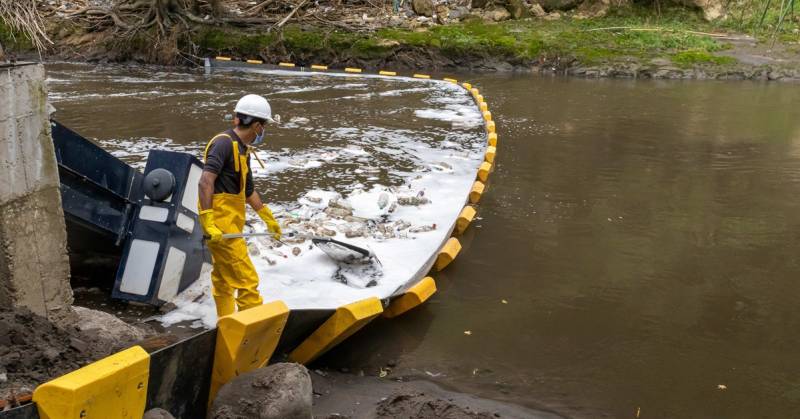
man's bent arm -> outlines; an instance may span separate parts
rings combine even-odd
[[[214,184],[218,174],[206,171],[203,171],[198,184],[199,200],[201,210],[211,209],[213,200]]]
[[[246,198],[248,204],[252,207],[254,211],[258,212],[263,206],[264,205],[261,200],[259,193],[254,191],[253,193]]]

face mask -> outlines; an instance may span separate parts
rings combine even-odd
[[[262,126],[262,130],[260,134],[257,134],[256,138],[254,140],[251,145],[253,145],[253,146],[261,144],[264,140],[265,129]]]

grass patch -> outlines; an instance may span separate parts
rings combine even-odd
[[[691,50],[689,51],[683,51],[672,55],[671,60],[677,65],[686,68],[701,65],[718,65],[722,66],[727,65],[731,65],[736,63],[736,59],[732,57],[711,55],[708,52],[695,50]]]

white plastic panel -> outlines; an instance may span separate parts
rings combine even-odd
[[[170,301],[177,295],[181,277],[185,266],[186,253],[174,247],[170,247],[167,257],[160,285],[158,293],[158,299],[165,301]]]
[[[192,211],[197,214],[198,212],[198,185],[202,172],[201,166],[191,165],[181,204],[187,209]]]
[[[176,225],[183,230],[190,234],[191,234],[195,226],[195,222],[192,218],[185,215],[179,212],[176,221]]]
[[[148,291],[155,266],[160,247],[158,242],[147,241],[138,239],[134,239],[131,244],[120,286],[120,291],[127,293],[139,295],[146,295]]]
[[[157,222],[166,222],[168,217],[169,212],[167,208],[151,206],[142,206],[140,210],[139,217],[140,219],[145,220]]]

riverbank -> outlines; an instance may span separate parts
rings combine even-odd
[[[552,413],[532,410],[518,405],[481,398],[471,395],[447,390],[427,380],[400,377],[384,378],[326,370],[310,370],[314,391],[314,415],[318,418],[382,419],[397,418],[430,419],[444,418],[449,419],[531,418],[553,419],[561,417]]]
[[[175,65],[199,64],[201,57],[220,55],[271,62],[293,62],[300,65],[322,64],[341,67],[358,67],[371,70],[386,69],[406,69],[451,72],[514,72],[551,73],[587,77],[677,79],[800,80],[800,36],[790,33],[773,40],[766,31],[750,35],[738,33],[730,22],[708,23],[698,13],[682,9],[669,9],[655,16],[649,8],[625,8],[600,18],[584,19],[577,12],[555,12],[523,19],[489,22],[485,11],[477,12],[458,22],[440,25],[429,19],[412,19],[396,26],[388,24],[371,31],[351,31],[310,24],[289,24],[276,31],[271,26],[195,25],[188,31],[162,39],[149,32],[140,32],[128,38],[120,38],[113,30],[88,31],[72,20],[51,20],[48,28],[54,43],[46,58],[85,61],[155,63]],[[8,30],[0,29],[0,41],[19,50],[30,48],[21,37],[12,38]]]

